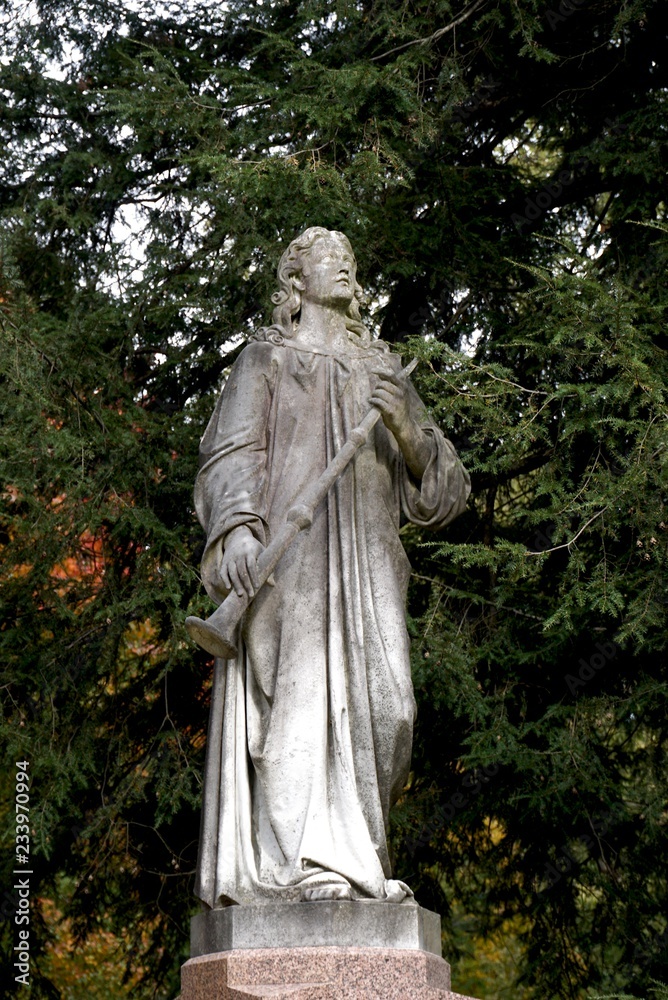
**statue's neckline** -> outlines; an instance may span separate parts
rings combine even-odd
[[[378,356],[376,351],[360,348],[359,352],[335,351],[330,351],[323,348],[317,348],[289,338],[285,338],[283,342],[284,346],[288,346],[297,351],[330,357],[352,359],[372,358]]]

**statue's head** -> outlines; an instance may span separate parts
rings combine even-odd
[[[341,254],[351,261],[350,282],[347,295],[341,286],[341,298],[346,309],[346,324],[350,338],[358,344],[367,345],[370,340],[370,333],[361,321],[359,308],[363,298],[362,290],[356,280],[356,262],[349,240],[342,232],[330,231],[322,227],[310,227],[291,242],[281,258],[277,272],[279,290],[271,296],[274,307],[272,318],[272,330],[281,337],[293,337],[297,327],[305,288],[304,273],[309,271],[309,259],[322,258],[322,252],[313,253],[315,246],[321,252],[328,243],[334,252]]]

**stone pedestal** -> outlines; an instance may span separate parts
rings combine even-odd
[[[267,997],[276,1000],[471,1000],[450,992],[450,966],[441,956],[440,917],[412,902],[393,904],[375,902],[326,901],[230,907],[198,914],[191,922],[191,958],[182,968],[182,989],[180,1000],[242,1000]]]
[[[262,997],[274,1000],[471,1000],[450,992],[450,971],[448,963],[432,953],[416,950],[372,948],[304,947],[294,948],[235,950],[192,958],[183,966],[181,1000],[255,1000]]]
[[[374,901],[320,901],[303,903],[294,902],[231,906],[198,914],[191,921],[191,958],[217,952],[245,949],[323,947],[381,948],[426,951],[441,956],[441,923],[439,915],[421,907],[413,901],[396,904]]]

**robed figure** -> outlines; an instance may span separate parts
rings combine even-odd
[[[405,784],[409,769],[415,710],[404,607],[410,567],[399,537],[401,514],[418,526],[440,529],[464,510],[470,481],[449,441],[431,421],[411,384],[400,376],[401,362],[381,341],[373,341],[360,319],[355,259],[346,236],[314,226],[291,243],[280,262],[272,326],[259,331],[235,362],[201,443],[201,467],[195,487],[196,510],[208,537],[201,570],[207,592],[219,604],[231,590],[253,597],[240,629],[236,658],[216,661],[206,761],[196,895],[209,907],[258,902],[344,898],[401,901],[411,890],[392,878],[387,847],[388,814]],[[258,588],[257,559],[307,485],[318,477],[373,405],[383,417],[317,509],[311,526],[298,535],[267,584]]]

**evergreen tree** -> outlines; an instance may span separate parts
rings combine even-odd
[[[403,529],[414,571],[409,604],[419,716],[411,781],[393,816],[396,870],[444,920],[446,955],[455,961],[455,988],[490,999],[504,994],[489,941],[518,955],[513,996],[584,997],[588,989],[643,994],[668,970],[666,859],[666,522],[666,25],[659,0],[537,0],[410,3],[305,0],[114,4],[3,0],[0,66],[0,260],[1,650],[6,844],[14,843],[15,761],[30,760],[33,995],[80,997],[59,979],[48,944],[58,933],[50,898],[76,940],[114,932],[136,996],[172,996],[187,951],[211,660],[187,641],[183,618],[211,610],[197,577],[202,538],[190,500],[200,437],[228,368],[251,330],[267,320],[276,263],[287,241],[309,224],[341,229],[351,238],[369,300],[368,323],[397,350],[422,359],[414,381],[473,475],[470,508],[440,537]],[[3,980],[14,983],[11,892],[2,908]],[[8,852],[2,885],[11,886],[15,857]]]

